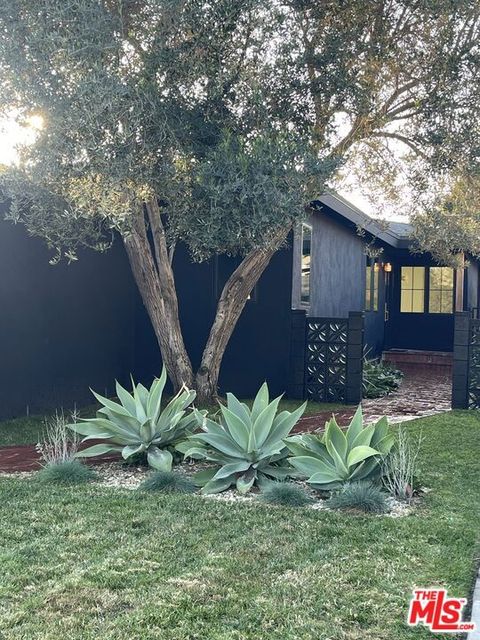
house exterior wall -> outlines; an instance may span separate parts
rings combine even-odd
[[[103,254],[87,251],[81,252],[79,262],[49,266],[50,253],[41,239],[29,237],[24,227],[4,221],[0,210],[0,419],[43,412],[63,407],[66,411],[92,402],[89,386],[103,394],[113,394],[115,378],[128,385],[130,374],[147,384],[161,371],[162,363],[155,335],[136,288],[122,243],[117,240],[111,250]],[[242,397],[251,396],[266,379],[274,394],[285,392],[288,381],[290,350],[292,248],[291,240],[286,248],[276,253],[258,284],[255,299],[248,302],[227,348],[220,375],[220,392],[231,391]],[[223,283],[235,267],[238,261],[227,257],[219,258],[219,269],[213,261],[202,264],[192,263],[185,248],[178,246],[174,263],[179,298],[181,322],[187,347],[194,366],[198,366],[214,315],[216,302]]]
[[[81,252],[79,261],[71,264],[48,265],[51,254],[40,239],[29,237],[23,225],[13,225],[3,220],[0,214],[0,418],[42,412],[53,407],[71,410],[76,402],[78,406],[91,402],[90,386],[102,393],[112,391],[115,377],[125,382],[133,369],[134,339],[134,318],[137,294],[122,247],[119,242],[107,253]]]
[[[322,213],[316,213],[311,216],[312,232],[311,278],[310,282],[311,298],[308,314],[312,316],[331,317],[347,317],[350,311],[362,311],[364,306],[365,290],[365,272],[366,258],[364,250],[364,241],[351,229]],[[296,259],[295,269],[300,269],[300,261]]]

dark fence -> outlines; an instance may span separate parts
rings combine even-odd
[[[348,318],[329,318],[309,317],[302,311],[294,311],[292,322],[291,379],[289,391],[290,397],[308,399],[320,402],[336,402],[356,404],[362,400],[362,365],[364,334],[364,317],[362,312],[351,312]]]
[[[468,312],[460,312],[455,314],[454,355],[452,395],[452,407],[459,409],[480,409],[480,320]]]

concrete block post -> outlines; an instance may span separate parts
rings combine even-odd
[[[469,358],[470,328],[471,318],[469,312],[458,312],[455,314],[454,337],[453,371],[452,382],[452,408],[457,409],[468,409],[468,380]]]
[[[306,356],[306,312],[303,310],[293,310],[292,315],[290,342],[290,370],[287,394],[290,398],[303,400],[305,396],[305,378]]]
[[[347,350],[346,398],[347,404],[360,404],[362,397],[363,350],[364,346],[364,316],[363,312],[350,312],[348,317]]]

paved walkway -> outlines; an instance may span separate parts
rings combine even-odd
[[[445,412],[451,410],[451,378],[445,374],[439,374],[407,373],[398,391],[382,398],[363,400],[362,405],[364,416],[367,421],[372,422],[386,415],[391,423],[396,423]],[[328,411],[302,419],[294,431],[311,431],[323,427],[325,422],[331,417],[331,412]],[[348,425],[355,409],[335,412],[337,422],[342,426]]]
[[[382,398],[364,400],[362,404],[366,421],[373,421],[386,414],[392,423],[405,421],[450,410],[451,382],[450,378],[444,375],[426,375],[410,373],[406,375],[398,392]],[[9,473],[19,471],[31,471],[40,468],[40,457],[33,445],[0,447],[0,473]],[[326,411],[315,415],[303,418],[298,424],[294,431],[299,432],[323,429],[326,421],[330,419],[332,412]],[[356,408],[343,410],[335,413],[338,423],[342,426],[347,426]],[[90,458],[88,462],[93,464],[117,458],[113,456],[103,456],[98,458]]]

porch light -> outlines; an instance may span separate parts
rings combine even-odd
[[[384,272],[389,273],[392,271],[392,264],[388,262],[383,264],[383,268]]]

